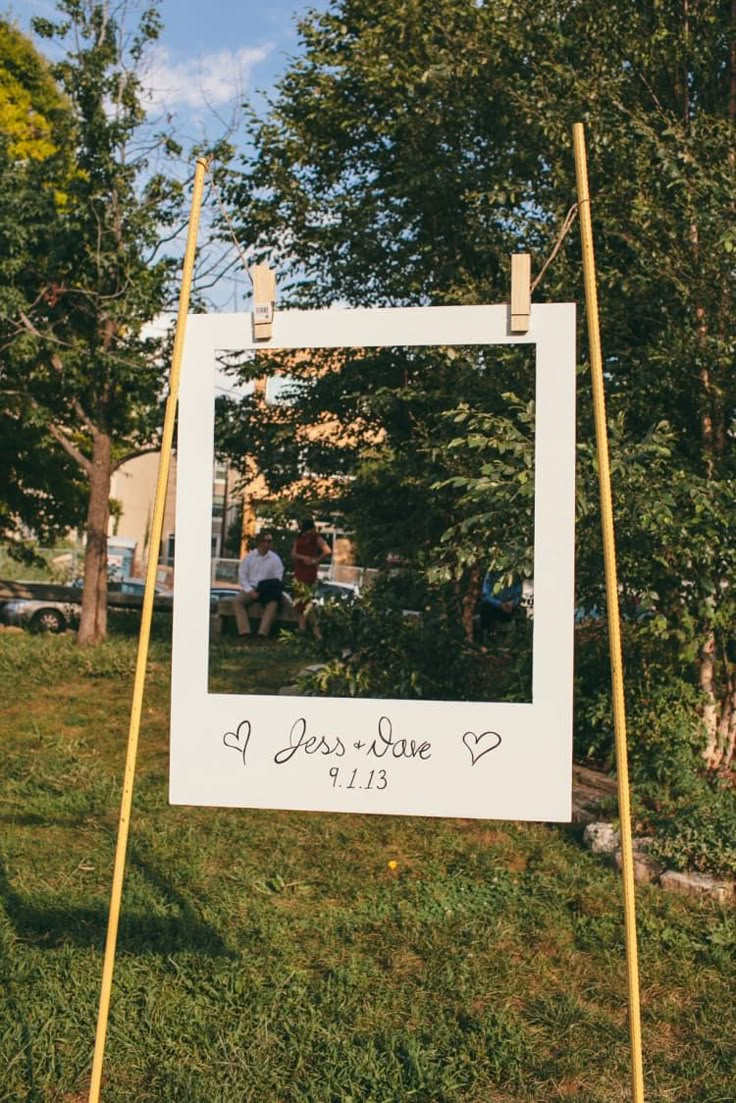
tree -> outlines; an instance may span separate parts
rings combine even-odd
[[[434,587],[446,586],[448,607],[472,639],[472,618],[486,567],[530,577],[533,558],[533,365],[524,352],[473,347],[454,349],[401,348],[312,351],[308,357],[274,357],[248,363],[240,380],[279,366],[292,381],[284,402],[268,405],[262,387],[242,400],[221,396],[217,403],[217,448],[245,473],[265,473],[260,512],[269,511],[273,520],[292,520],[307,511],[352,533],[360,566],[379,569],[396,560],[423,572]],[[472,428],[468,445],[457,438],[460,423]],[[479,505],[480,487],[492,489],[492,501]],[[493,425],[495,439],[491,445],[479,430]]]
[[[111,5],[91,0],[59,0],[60,22],[34,19],[34,29],[41,37],[69,44],[66,56],[49,69],[71,110],[74,167],[60,196],[45,182],[41,194],[43,210],[36,218],[13,283],[17,300],[3,322],[7,361],[4,389],[35,434],[55,442],[57,452],[75,465],[87,489],[84,583],[79,643],[97,642],[106,634],[107,555],[110,479],[114,469],[133,456],[155,448],[162,383],[160,343],[143,335],[144,326],[167,304],[176,264],[160,254],[163,237],[176,223],[182,189],[152,166],[152,160],[176,149],[169,136],[152,134],[146,124],[138,72],[146,48],[158,37],[160,23],[155,3],[142,10],[132,35],[124,27],[126,4]]]
[[[44,162],[59,155],[66,157],[67,168],[71,168],[69,154],[60,148],[68,140],[72,122],[70,108],[52,77],[47,63],[27,38],[14,26],[3,19],[0,23],[0,56],[2,63],[0,70],[0,130],[7,144],[7,155],[17,163]]]
[[[641,632],[655,637],[659,675],[699,686],[691,729],[711,770],[730,766],[736,743],[736,686],[727,644],[736,613],[730,583],[736,567],[730,522],[734,488],[733,417],[736,400],[729,321],[733,297],[736,80],[736,11],[731,0],[705,0],[700,5],[658,0],[636,5],[577,3],[441,0],[430,7],[415,0],[334,0],[325,14],[312,13],[299,25],[304,52],[288,69],[264,119],[250,123],[255,152],[232,196],[242,214],[242,236],[276,261],[297,304],[377,304],[499,301],[507,296],[507,254],[526,247],[540,260],[548,254],[575,193],[569,135],[574,120],[587,123],[614,456],[621,574],[627,600],[649,593],[658,614]],[[579,566],[579,603],[586,608],[603,605],[596,497],[581,466]],[[535,297],[582,298],[578,241],[570,237]],[[582,384],[581,444],[587,456],[590,403]]]
[[[57,197],[62,197],[72,171],[70,132],[72,128],[71,109],[51,76],[48,65],[26,37],[6,21],[0,20],[0,185],[5,198],[0,213],[0,318],[10,319],[27,310],[41,288],[31,258],[40,249],[37,236],[55,218]],[[55,446],[44,428],[28,419],[28,408],[11,386],[8,368],[13,346],[5,343],[0,356],[4,398],[0,411],[0,437],[2,452],[0,467],[0,536],[15,554],[22,555],[29,550],[22,533],[32,530],[40,541],[50,540],[83,520],[83,490],[74,464],[66,457],[55,454]]]

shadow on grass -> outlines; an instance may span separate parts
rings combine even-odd
[[[190,901],[144,859],[132,852],[128,864],[135,866],[155,893],[149,914],[139,911],[126,913],[124,892],[118,935],[118,952],[132,954],[158,954],[166,956],[181,951],[195,952],[214,957],[229,957],[234,956],[217,930],[200,918]],[[79,946],[104,945],[108,921],[108,910],[104,905],[78,906],[26,899],[12,887],[4,866],[0,861],[0,902],[17,939],[52,949],[65,944]],[[175,914],[157,915],[162,899],[166,909]]]

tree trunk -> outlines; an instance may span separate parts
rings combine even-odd
[[[724,734],[722,769],[727,770],[731,769],[736,749],[736,688],[734,688],[732,678],[731,683],[730,709],[728,726]]]
[[[107,536],[109,517],[109,503],[112,468],[111,441],[109,434],[96,431],[93,441],[92,462],[89,475],[90,491],[87,518],[82,609],[77,641],[80,645],[99,643],[107,637]]]
[[[725,679],[726,686],[723,698],[718,730],[717,754],[713,755],[709,764],[713,768],[730,769],[734,753],[734,744],[736,740],[736,681],[730,672]]]
[[[473,617],[476,606],[480,597],[482,582],[480,570],[477,566],[470,570],[470,577],[468,583],[468,587],[462,601],[462,622],[466,638],[471,643],[473,639]]]
[[[714,633],[710,632],[701,649],[699,675],[699,681],[704,700],[702,711],[702,718],[706,736],[706,745],[702,752],[702,756],[709,770],[717,769],[721,760],[721,756],[718,745],[719,725],[719,711],[716,693],[716,642]]]

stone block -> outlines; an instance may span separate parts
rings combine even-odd
[[[614,853],[619,844],[619,833],[611,823],[601,822],[594,822],[586,825],[583,835],[584,844],[593,854],[610,855]]]
[[[682,872],[667,870],[660,876],[660,884],[666,890],[692,896],[707,896],[722,904],[731,903],[734,899],[734,883],[729,881],[720,881],[709,875],[695,872]]]
[[[634,879],[637,884],[647,884],[659,880],[665,869],[664,864],[651,856],[650,852],[653,840],[648,838],[633,839],[632,846],[633,867]],[[620,848],[615,851],[615,863],[620,872],[622,866],[622,852]]]

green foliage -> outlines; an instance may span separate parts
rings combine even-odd
[[[20,524],[34,535],[40,544],[48,544],[63,536],[70,526],[83,526],[86,500],[84,481],[78,467],[70,457],[58,452],[53,437],[26,415],[11,397],[8,407],[0,412],[0,538],[10,540],[9,546],[20,550],[24,545],[19,533]]]
[[[463,700],[506,700],[527,701],[531,699],[531,623],[522,615],[507,626],[499,627],[487,647],[469,640],[457,615],[457,596],[453,587],[427,583],[425,571],[403,569],[382,574],[352,604],[338,603],[320,608],[320,625],[323,637],[319,647],[325,662],[321,669],[303,676],[299,685],[305,693],[318,695],[410,699]]]
[[[0,320],[4,340],[0,360],[0,539],[18,534],[19,522],[32,529],[43,544],[51,541],[67,527],[83,523],[84,490],[77,467],[69,456],[59,453],[46,427],[35,419],[13,370],[17,319],[39,292],[38,269],[42,267],[46,244],[44,228],[56,222],[73,170],[73,116],[71,107],[51,75],[50,68],[26,37],[5,20],[0,19],[0,187],[4,196],[0,218]]]
[[[303,50],[282,79],[265,118],[251,123],[254,153],[247,158],[242,182],[232,184],[232,200],[242,212],[243,235],[295,277],[291,300],[303,304],[476,303],[507,299],[507,254],[528,249],[537,271],[549,253],[575,193],[569,130],[575,120],[586,123],[601,306],[623,607],[628,616],[641,603],[657,611],[649,630],[659,635],[662,669],[670,667],[690,723],[675,709],[685,744],[696,737],[709,747],[709,764],[727,769],[736,736],[733,671],[725,657],[736,613],[732,603],[734,464],[733,286],[734,252],[728,212],[734,210],[732,11],[724,0],[693,5],[574,3],[442,0],[429,9],[410,0],[336,0],[326,12],[309,12],[300,25]],[[589,386],[581,374],[578,605],[605,614]],[[411,464],[391,443],[366,472],[364,498],[388,501],[387,528],[423,530],[423,510],[405,495],[403,511],[391,507]],[[582,298],[579,245],[569,236],[534,299]],[[444,525],[456,566],[437,566],[449,573],[478,557],[477,533],[464,533],[457,517]],[[606,692],[607,664],[590,659],[589,693],[577,713],[594,719]],[[467,470],[434,477],[438,488],[459,490],[473,473]],[[521,490],[517,471],[504,490],[506,497]],[[455,409],[469,397],[462,392],[444,408]],[[460,453],[472,450],[472,426]],[[465,504],[472,514],[481,506],[471,496]],[[598,745],[598,730],[590,730],[587,745]],[[581,325],[580,344],[584,363],[587,339]]]
[[[373,447],[365,443],[341,502],[346,525],[355,532],[361,562],[379,567],[390,553],[423,565],[436,581],[458,580],[467,588],[469,573],[496,564],[497,556],[504,557],[503,567],[520,575],[529,568],[532,539],[533,467],[533,398],[525,403],[506,390],[510,378],[533,394],[532,373],[522,357],[505,355],[497,350],[463,348],[443,350],[387,350],[385,356],[398,380],[382,388],[376,386],[372,363],[363,366],[363,378],[371,380],[370,391],[362,396],[361,411],[369,410],[380,439]]]
[[[140,79],[129,65],[158,34],[154,7],[141,13],[139,27],[123,50],[120,29],[101,4],[63,0],[59,8],[69,18],[66,24],[36,23],[37,33],[64,42],[73,31],[77,39],[67,55],[51,69],[73,108],[76,125],[76,156],[79,170],[71,184],[64,212],[48,233],[47,269],[39,273],[58,290],[38,304],[31,320],[46,340],[32,350],[50,360],[54,343],[62,347],[62,391],[84,408],[100,430],[115,431],[120,455],[149,437],[153,423],[152,400],[160,383],[160,367],[152,356],[158,343],[141,337],[141,330],[166,304],[173,269],[171,259],[154,259],[164,227],[173,225],[178,207],[179,188],[160,174],[148,172],[152,151],[140,154],[136,146],[145,116],[141,101]],[[50,401],[54,398],[53,377],[45,363],[40,380]]]
[[[652,821],[657,830],[654,851],[668,866],[682,870],[692,869],[716,874],[731,880],[736,878],[736,793],[731,789],[715,789],[701,782],[700,787],[693,787],[689,800],[682,800],[676,804],[662,807]]]
[[[491,568],[504,574],[507,583],[519,578],[532,578],[534,571],[534,401],[522,402],[513,392],[500,395],[506,412],[494,414],[470,409],[467,403],[458,409],[448,411],[446,416],[463,436],[452,437],[447,446],[446,465],[454,474],[432,485],[432,490],[452,489],[456,495],[453,505],[453,521],[441,536],[440,546],[434,554],[431,577],[440,582],[461,578],[466,570]]]
[[[657,613],[649,629],[674,656],[691,661],[697,656],[698,641],[712,629],[725,636],[736,619],[736,602],[728,582],[736,573],[736,558],[729,535],[736,482],[732,477],[717,479],[683,469],[679,464],[677,436],[670,425],[662,421],[641,438],[633,436],[621,414],[609,425],[617,532],[617,552],[624,613],[633,614],[637,603]],[[593,477],[596,463],[592,444],[582,444],[579,450],[581,478],[578,491],[578,561],[586,582],[585,599],[599,604],[604,601],[602,573],[599,569],[598,513]],[[597,591],[591,587],[589,579],[597,573],[600,579]]]
[[[25,36],[5,19],[0,19],[0,132],[8,144],[8,154],[15,161],[46,161],[57,154],[66,159],[69,166],[68,152],[59,148],[69,139],[71,119],[70,105],[66,102],[52,76],[48,65]]]
[[[629,770],[633,789],[635,818],[643,831],[654,833],[654,850],[670,868],[706,871],[727,877],[736,875],[736,796],[732,785],[703,777],[702,760],[703,735],[700,714],[701,695],[692,678],[690,667],[663,641],[656,619],[642,622],[632,621],[624,625],[625,676]],[[608,642],[605,624],[599,621],[579,628],[576,661],[575,751],[579,758],[590,757],[607,767],[615,767],[610,692]]]
[[[36,542],[29,540],[14,540],[6,548],[0,547],[0,579],[11,581],[50,581],[62,584],[71,584],[72,580],[78,576],[77,556],[71,543],[52,549],[41,548]]]
[[[11,208],[0,226],[8,247],[0,324],[4,424],[11,430],[9,445],[14,458],[1,499],[0,520],[7,535],[24,522],[44,540],[63,524],[80,524],[86,503],[87,556],[80,637],[91,642],[105,636],[106,540],[111,472],[125,459],[156,446],[161,411],[162,341],[145,336],[144,327],[168,304],[176,262],[160,254],[162,239],[175,228],[182,198],[182,187],[153,164],[177,150],[169,136],[148,133],[141,91],[140,62],[160,31],[156,3],[140,8],[135,28],[121,26],[108,5],[91,0],[58,0],[59,21],[34,20],[36,34],[67,49],[53,65],[24,66],[30,95],[37,83],[36,69],[44,75],[44,91],[53,79],[67,125],[64,153],[21,163],[13,154],[12,139],[0,148],[0,181],[15,184]],[[74,172],[66,167],[73,154]]]
[[[283,267],[301,267],[308,280],[293,290],[300,301],[327,302],[341,298],[357,305],[433,301],[497,301],[506,275],[497,258],[508,253],[520,224],[514,208],[537,200],[528,187],[539,158],[535,147],[517,142],[518,95],[529,72],[521,59],[513,9],[505,3],[470,6],[462,0],[447,0],[429,9],[413,2],[337,3],[324,13],[314,13],[300,23],[304,52],[284,76],[268,119],[252,127],[258,151],[240,191],[249,239],[275,250]],[[288,242],[272,231],[275,225],[289,227]]]
[[[625,680],[630,768],[638,796],[648,800],[662,799],[666,793],[676,797],[685,796],[698,784],[696,777],[699,750],[702,746],[702,736],[697,718],[698,692],[685,665],[676,668],[650,625],[630,620],[623,625],[623,645],[626,658]],[[590,757],[607,766],[614,765],[613,722],[610,689],[608,634],[605,622],[597,618],[578,627],[576,635],[575,750],[580,758]]]
[[[713,683],[727,731],[734,674],[727,647],[736,621],[736,605],[730,582],[736,569],[730,532],[735,487],[732,479],[716,479],[687,472],[678,465],[676,436],[664,422],[638,440],[628,431],[622,415],[609,423],[615,499],[620,609],[625,620],[624,655],[629,737],[637,789],[643,798],[653,801],[658,785],[667,790],[676,772],[679,786],[697,785],[704,768],[702,752],[707,741],[703,717],[708,698],[698,682],[702,642],[712,636],[716,641],[713,659]],[[591,753],[609,762],[612,754],[612,723],[607,632],[605,626],[606,601],[594,479],[596,472],[592,445],[582,444],[578,496],[578,605],[602,620],[596,625],[590,623],[577,634],[576,747],[579,754]]]
[[[280,368],[292,377],[298,400],[269,406],[258,391],[242,400],[217,399],[216,436],[218,450],[245,471],[262,470],[270,488],[258,511],[283,523],[305,509],[353,534],[359,565],[380,568],[396,557],[426,574],[426,583],[458,583],[446,612],[460,622],[465,601],[476,605],[483,573],[490,565],[518,578],[531,576],[533,557],[534,371],[525,350],[460,347],[341,350],[287,361],[269,357],[268,369]],[[267,369],[251,362],[237,370],[242,382]],[[312,431],[327,424],[330,434]]]

